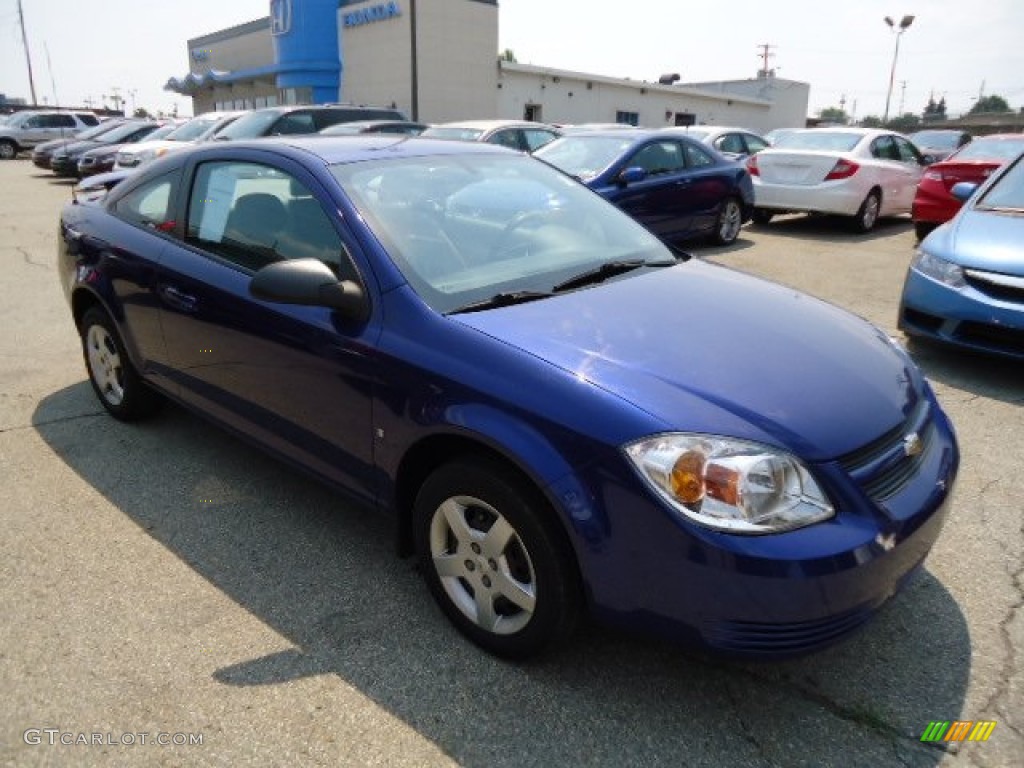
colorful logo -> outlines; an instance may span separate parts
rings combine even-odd
[[[997,724],[996,721],[931,721],[919,739],[923,742],[943,742],[984,741],[988,740]]]
[[[270,0],[270,31],[272,36],[282,36],[287,34],[291,30],[292,14],[292,5],[291,0]]]

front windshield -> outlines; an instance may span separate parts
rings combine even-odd
[[[937,130],[935,131],[921,131],[911,134],[909,137],[917,146],[922,147],[940,149],[955,149],[959,142],[960,134],[956,132]]]
[[[146,140],[148,141],[164,139],[179,127],[174,124],[167,124],[157,128],[151,133],[147,135]]]
[[[141,122],[126,122],[105,133],[97,139],[98,141],[105,144],[113,144],[123,142],[125,138],[130,136],[138,132],[144,128],[146,124]],[[82,139],[81,134],[77,138]]]
[[[596,136],[581,134],[559,138],[534,152],[534,156],[557,167],[572,176],[585,180],[592,178],[608,167],[627,149],[636,141],[631,137],[607,136]]]
[[[426,138],[433,138],[466,141],[476,141],[483,133],[483,129],[445,126],[434,126],[425,130],[421,135]]]
[[[956,154],[950,157],[947,161],[977,160],[990,161],[1006,161],[1014,159],[1024,151],[1024,135],[1019,139],[993,139],[979,138],[968,144]]]
[[[206,131],[218,118],[213,115],[201,115],[193,118],[166,136],[166,140],[179,141],[194,141]]]
[[[501,154],[416,156],[332,166],[334,175],[414,289],[435,310],[445,313],[500,294],[527,291],[547,292],[570,277],[613,260],[666,261],[674,257],[660,241],[618,209],[573,180],[531,157]]]
[[[847,152],[853,150],[860,141],[864,138],[863,134],[826,131],[809,129],[781,135],[776,139],[773,148],[783,149],[816,150]]]
[[[976,204],[976,209],[984,210],[1007,211],[1015,213],[1024,213],[1024,159],[1018,159],[988,190]]]

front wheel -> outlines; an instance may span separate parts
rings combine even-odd
[[[16,144],[9,140],[0,140],[0,160],[10,160],[15,158],[18,152],[18,148]]]
[[[91,384],[100,401],[109,413],[119,420],[130,421],[142,418],[153,412],[160,405],[160,397],[145,384],[128,357],[122,340],[116,327],[105,311],[96,306],[85,312],[81,325],[83,353]]]
[[[879,217],[880,205],[880,197],[878,191],[871,191],[864,200],[859,209],[853,218],[852,225],[855,232],[862,233],[866,233],[872,230],[875,226]]]
[[[417,550],[423,574],[435,600],[454,625],[475,643],[493,654],[510,658],[527,658],[568,637],[578,621],[582,604],[578,575],[553,510],[530,485],[496,462],[465,459],[442,466],[429,477],[418,492],[414,509]]]
[[[739,235],[743,221],[743,210],[736,198],[727,198],[722,203],[716,223],[713,237],[715,242],[720,245],[728,245],[733,243]]]

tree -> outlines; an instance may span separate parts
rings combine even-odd
[[[515,63],[517,62],[517,60],[513,50],[511,49],[505,49],[500,56],[500,60]]]
[[[921,120],[919,116],[913,113],[908,112],[900,116],[892,119],[887,123],[885,127],[892,130],[904,133],[908,133],[918,129],[921,124]]]
[[[831,107],[820,110],[819,117],[823,122],[829,122],[843,125],[847,124],[849,119],[847,113],[842,108]]]
[[[927,104],[924,109],[923,115],[924,121],[940,121],[946,119],[946,108],[945,99],[943,98],[937,103],[932,96],[930,97]]]
[[[140,107],[134,110],[133,116],[137,118],[147,118],[151,117],[150,113],[143,107]]]
[[[996,112],[1011,112],[1008,102],[1003,97],[994,94],[993,95],[985,96],[976,101],[969,111],[969,114],[987,113]]]
[[[870,128],[878,128],[882,127],[882,121],[880,117],[872,115],[863,117],[860,123],[861,127]]]

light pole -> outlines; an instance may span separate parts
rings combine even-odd
[[[889,111],[891,98],[894,82],[895,71],[898,57],[900,38],[907,28],[909,28],[915,19],[915,15],[904,15],[898,24],[889,16],[884,17],[884,21],[888,25],[890,29],[896,33],[896,40],[894,54],[891,69],[886,101],[885,111],[883,119],[883,127],[888,121]]]

